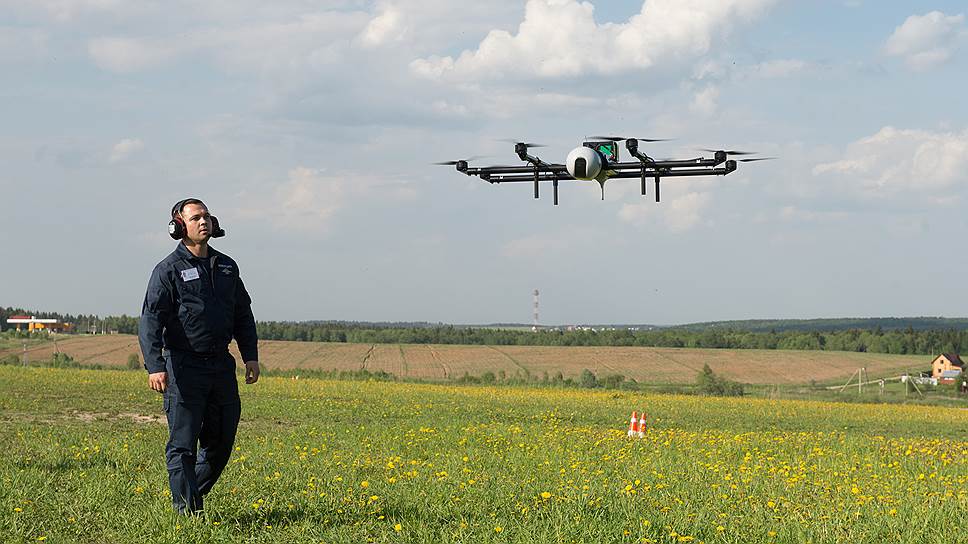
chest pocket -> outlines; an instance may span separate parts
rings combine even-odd
[[[238,275],[237,269],[232,264],[216,263],[215,269],[212,275],[214,282],[215,295],[219,302],[229,307],[234,305],[236,282]]]
[[[176,272],[175,284],[182,307],[194,313],[200,313],[204,310],[205,304],[204,300],[206,288],[204,284],[208,281],[199,267],[182,269]],[[197,272],[189,272],[194,269]]]

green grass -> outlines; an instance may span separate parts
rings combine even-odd
[[[7,461],[0,466],[0,533],[5,541],[92,542],[753,542],[957,542],[963,533],[953,532],[968,506],[968,415],[965,410],[939,407],[711,398],[618,392],[267,378],[252,386],[242,386],[243,418],[235,454],[199,519],[171,515],[163,453],[167,426],[135,417],[161,415],[161,397],[147,388],[143,372],[0,367],[0,445]],[[652,427],[645,439],[627,439],[624,431],[630,410],[647,409]]]

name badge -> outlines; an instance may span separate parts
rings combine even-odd
[[[183,281],[187,281],[196,280],[200,278],[197,268],[191,268],[189,269],[181,270],[180,273]]]

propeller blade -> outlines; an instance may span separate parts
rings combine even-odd
[[[437,162],[431,164],[438,165],[444,165],[453,166],[457,164],[462,161],[465,162],[470,162],[476,160],[482,159],[487,157],[485,156],[472,156],[465,159],[461,159],[449,161]]]
[[[592,136],[588,139],[598,140],[619,141],[630,140],[634,139],[635,140],[646,142],[658,142],[671,141],[671,139],[663,139],[641,138],[630,138],[614,136]]]
[[[735,150],[727,150],[724,152],[728,155],[750,155],[758,153],[756,152],[743,151]],[[714,153],[720,150],[702,148],[699,150],[707,152]]]
[[[547,147],[547,145],[538,143],[531,143],[521,142],[520,140],[512,139],[499,139],[499,141],[516,144],[523,144],[525,147],[530,148]]]
[[[739,159],[736,161],[741,162],[753,162],[767,160],[774,160],[778,158],[776,157],[766,157],[762,158],[753,158]]]

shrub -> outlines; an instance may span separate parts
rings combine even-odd
[[[82,366],[71,357],[67,353],[59,352],[54,354],[51,360],[51,366],[54,368],[79,368]]]
[[[135,353],[130,353],[127,359],[127,368],[134,370],[141,369],[142,367],[139,356]]]
[[[581,387],[586,388],[594,388],[598,386],[597,378],[593,372],[587,369],[584,369],[580,377],[580,383]]]
[[[706,363],[697,376],[697,381],[698,389],[701,394],[717,396],[743,396],[744,390],[742,383],[730,381],[717,376]]]

